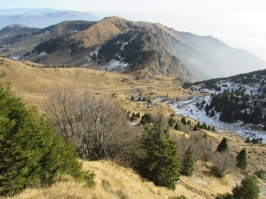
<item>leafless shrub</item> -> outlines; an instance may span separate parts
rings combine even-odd
[[[221,153],[219,152],[215,152],[212,157],[212,160],[215,165],[211,168],[211,172],[214,173],[215,176],[220,177],[220,178],[225,176],[227,173],[232,172],[233,172],[236,164],[235,158],[232,157],[228,151]]]
[[[127,124],[126,112],[103,92],[99,92],[96,94],[90,89],[80,89],[70,86],[67,88],[59,89],[49,93],[45,104],[47,112],[52,119],[55,126],[58,130],[58,134],[65,138],[70,140],[75,144],[80,156],[85,159],[97,160],[109,156],[122,155],[132,141],[133,136]]]
[[[202,160],[208,161],[211,157],[212,153],[212,142],[204,137],[201,132],[190,131],[189,133],[189,137],[187,138],[184,136],[182,136],[178,142],[178,145],[179,157],[183,157],[184,154],[187,149],[187,148],[192,147],[194,160],[196,163],[196,161],[201,159]]]

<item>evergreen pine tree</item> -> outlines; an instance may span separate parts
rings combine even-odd
[[[141,137],[141,145],[142,151],[138,155],[138,169],[141,175],[142,176],[152,181],[155,185],[159,186],[163,186],[173,190],[175,189],[175,182],[179,179],[179,175],[178,171],[179,167],[179,160],[177,156],[177,143],[170,139],[169,133],[169,129],[162,130],[162,119],[159,120],[154,127],[150,129],[146,126],[144,131]],[[163,118],[161,114],[159,118]]]
[[[186,125],[186,121],[185,117],[183,117],[182,116],[181,121],[184,125]]]
[[[149,113],[145,113],[141,118],[140,123],[141,124],[145,125],[147,123],[151,123],[151,116],[153,116]]]
[[[215,113],[213,109],[210,114],[210,118],[211,117],[215,116]]]
[[[186,150],[183,161],[182,174],[186,175],[187,176],[191,176],[193,175],[194,167],[193,169],[194,164],[193,157],[193,151],[191,147],[190,147]]]
[[[174,128],[175,128],[175,130],[183,131],[182,130],[182,128],[177,122]]]
[[[195,125],[193,129],[194,131],[198,130],[197,125]]]
[[[200,128],[201,125],[199,121],[196,126],[198,127],[196,128]]]
[[[249,136],[245,141],[245,143],[250,143],[251,142]]]
[[[243,169],[244,171],[247,167],[247,153],[245,148],[241,150],[239,154],[238,154],[236,158],[237,162],[237,166],[236,164],[237,167]]]
[[[260,187],[259,189],[257,177],[252,175],[253,176],[249,175],[251,176],[247,176],[246,178],[242,180],[241,185],[237,186],[232,190],[233,194],[233,197],[236,199],[259,199]]]
[[[34,107],[28,110],[22,102],[20,98],[16,97],[10,90],[10,85],[0,83],[0,155],[1,159],[0,170],[0,196],[16,194],[25,188],[47,185],[51,184],[56,176],[61,173],[66,173],[78,178],[82,177],[81,166],[76,160],[77,156],[74,146],[64,141],[63,138],[58,137],[54,130],[52,129],[51,124],[46,118],[39,116],[37,111]]]
[[[175,121],[173,117],[170,117],[168,121],[168,125],[171,127],[173,127]]]
[[[220,153],[224,152],[228,150],[228,142],[226,138],[223,138],[223,139],[217,147],[216,151],[220,152]]]

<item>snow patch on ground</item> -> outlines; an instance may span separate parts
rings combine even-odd
[[[106,71],[119,72],[123,72],[124,69],[128,67],[128,63],[126,63],[119,61],[112,59],[114,60],[112,60],[104,66],[99,69],[100,70]]]
[[[137,38],[138,34],[136,34],[129,40],[131,41],[127,42],[123,43],[123,44],[120,49],[120,50],[124,50],[124,46],[127,45],[129,44],[127,43],[129,43],[135,39]]]
[[[17,61],[21,59],[23,57],[20,55],[18,56],[11,56],[10,58],[13,60]]]
[[[91,58],[93,54],[97,54],[95,55],[98,56],[98,50],[101,48],[99,47],[97,48],[87,56],[86,57],[90,62],[91,60]]]
[[[162,102],[166,100],[166,97],[158,97],[153,101],[156,102]]]
[[[220,121],[219,118],[219,113],[215,113],[215,116],[211,117],[207,116],[204,108],[201,109],[197,107],[197,103],[198,101],[200,105],[203,100],[205,100],[205,102],[209,104],[211,100],[211,97],[209,96],[200,95],[186,100],[182,100],[175,102],[170,103],[170,106],[175,110],[176,114],[180,114],[185,116],[190,117],[200,122],[201,123],[205,123],[208,125],[214,126],[216,130],[220,131],[231,132],[235,132],[244,137],[248,137],[252,138],[254,137],[263,138],[263,143],[266,143],[266,132],[262,130],[255,130],[252,128],[253,124],[243,124],[242,120],[235,123],[225,123]],[[155,101],[162,101],[162,98],[158,97]]]
[[[235,83],[229,80],[224,80],[219,83],[216,83],[217,87],[220,87],[221,89],[222,90],[218,91],[214,89],[210,89],[204,88],[202,89],[200,85],[196,86],[192,86],[194,90],[195,89],[200,90],[204,92],[212,94],[216,94],[221,93],[228,89],[230,90],[228,91],[237,90],[240,88],[241,85],[241,90],[244,90],[244,93],[247,94],[259,94],[258,90],[259,88],[259,83],[245,84]]]
[[[253,124],[243,124],[242,120],[235,123],[226,123],[219,121],[220,113],[215,113],[215,116],[211,117],[207,116],[204,108],[201,109],[197,107],[197,103],[198,101],[200,105],[203,100],[205,100],[205,102],[209,104],[211,101],[211,97],[209,96],[200,95],[189,99],[177,101],[175,102],[168,100],[166,102],[166,97],[158,97],[153,101],[156,102],[161,102],[169,104],[174,110],[176,114],[184,115],[184,116],[192,118],[198,121],[202,124],[204,123],[207,125],[214,126],[217,131],[224,132],[233,132],[237,133],[242,136],[248,138],[246,137],[254,138],[252,137],[259,138],[263,138],[263,143],[266,143],[266,132],[262,130],[255,130],[252,128]]]

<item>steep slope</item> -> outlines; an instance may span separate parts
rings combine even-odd
[[[161,96],[168,96],[168,100],[172,101],[177,98],[187,98],[192,97],[188,90],[180,88],[181,82],[172,76],[158,76],[136,80],[131,75],[123,74],[111,73],[84,68],[44,68],[40,65],[36,64],[32,67],[33,63],[25,62],[19,62],[0,57],[0,69],[7,73],[5,76],[0,78],[1,82],[11,81],[13,90],[25,100],[29,106],[35,105],[41,108],[42,102],[50,88],[56,89],[60,89],[69,85],[74,85],[93,90],[96,92],[105,92],[109,97],[116,95],[117,102],[124,108],[135,112],[139,111],[142,115],[148,111],[154,115],[161,109],[164,115],[168,116],[173,113],[173,109],[163,103],[155,102]],[[168,190],[164,188],[155,186],[151,183],[138,176],[132,169],[122,167],[110,161],[83,161],[84,170],[91,170],[95,172],[96,176],[96,185],[95,189],[87,189],[81,184],[69,177],[62,178],[52,186],[44,189],[28,189],[13,198],[61,198],[65,199],[74,198],[84,199],[101,198],[126,198],[131,199],[140,198],[172,198],[183,195],[189,198],[204,198],[213,199],[217,193],[223,193],[230,192],[235,185],[239,183],[246,173],[238,170],[232,173],[227,174],[223,179],[217,178],[209,171],[211,164],[210,162],[197,161],[195,165],[195,174],[191,177],[181,176],[175,191]],[[244,147],[249,151],[248,165],[249,163],[248,172],[252,173],[259,168],[266,169],[265,156],[265,145],[256,145],[244,143],[244,139],[230,132],[216,132],[202,131],[207,133],[209,139],[213,140],[213,150],[223,137],[227,137],[234,155]],[[152,108],[147,109],[145,101],[130,102],[130,96],[139,96],[137,90],[143,94],[152,92],[151,99],[153,104]],[[260,180],[261,193],[260,198],[266,198],[265,181]],[[183,136],[184,132],[175,132],[174,136]],[[191,120],[194,126],[197,121]],[[178,116],[179,121],[182,116]]]
[[[182,195],[189,199],[195,198],[200,199],[213,198],[210,194],[229,192],[234,185],[235,180],[233,176],[227,176],[220,184],[218,179],[209,179],[204,177],[199,173],[191,178],[185,177],[182,176],[180,181],[177,185],[175,192],[162,187],[157,187],[152,183],[143,179],[132,170],[128,168],[124,168],[110,161],[94,161],[88,162],[84,161],[83,164],[84,169],[93,171],[96,175],[96,185],[94,189],[89,189],[76,182],[71,177],[66,177],[60,182],[55,183],[53,186],[45,189],[28,189],[13,198],[19,199],[30,198],[36,198],[43,199],[47,198],[49,193],[49,198],[54,199],[60,198],[65,199],[71,198],[88,199],[98,198],[99,199],[144,199],[161,199],[163,198],[168,199],[175,198]]]
[[[102,67],[102,64],[100,68],[109,71],[121,72],[132,71],[140,69],[146,69],[153,75],[161,74],[166,75],[172,74],[177,76],[183,79],[193,80],[193,76],[185,67],[178,58],[168,53],[164,47],[162,41],[155,35],[148,31],[136,28],[135,30],[127,32],[128,33],[121,34],[105,43],[99,50],[90,55],[90,60],[99,64],[103,62],[107,63],[109,65],[106,67]]]
[[[105,42],[121,33],[124,33],[130,30],[131,30],[132,26],[133,23],[129,21],[119,17],[107,17],[100,21],[99,21],[89,28],[72,36],[72,38],[75,38],[84,41],[84,45],[87,47],[91,47],[105,43]]]
[[[239,73],[239,71],[244,72],[249,72],[253,70],[258,70],[266,67],[266,62],[252,54],[244,50],[232,48],[219,40],[210,36],[200,36],[196,35],[186,32],[179,32],[171,28],[168,28],[159,23],[155,24],[141,22],[140,25],[146,27],[156,34],[161,37],[166,48],[172,54],[180,57],[181,61],[186,65],[188,69],[195,74],[197,80],[210,79],[208,78],[224,77],[234,75]]]

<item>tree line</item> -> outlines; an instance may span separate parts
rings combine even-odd
[[[114,59],[118,61],[124,62],[129,64],[129,67],[133,69],[142,66],[144,63],[146,61],[152,56],[155,51],[153,50],[145,50],[144,48],[146,40],[149,39],[149,34],[147,31],[143,30],[131,30],[126,33],[120,34],[114,38],[108,41],[103,45],[101,47],[98,51],[98,55],[94,54],[91,56],[91,60],[98,63],[105,62],[107,63]]]

